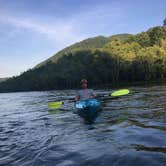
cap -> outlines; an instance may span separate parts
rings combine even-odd
[[[80,82],[80,84],[86,83],[87,85],[88,81],[86,79],[82,79]]]

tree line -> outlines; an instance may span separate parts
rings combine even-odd
[[[23,73],[19,76],[11,78],[4,82],[0,83],[0,92],[27,91],[61,89],[78,88],[80,79],[84,78],[88,79],[90,86],[98,86],[110,84],[115,85],[123,82],[148,81],[162,80],[166,80],[166,26],[158,27],[154,27],[145,32],[136,35],[132,35],[126,40],[122,40],[115,38],[104,44],[102,47],[98,48],[77,49],[74,51],[65,53],[55,62],[50,61],[43,65],[37,68],[31,69]]]

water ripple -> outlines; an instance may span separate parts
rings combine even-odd
[[[39,166],[37,165],[44,166],[85,166],[101,165],[126,166],[140,165],[153,166],[165,166],[166,160],[166,86],[155,86],[151,87],[129,87],[131,94],[123,97],[113,99],[109,97],[105,97],[102,101],[103,105],[103,109],[93,126],[85,125],[82,119],[78,115],[74,113],[74,105],[67,101],[74,96],[75,91],[71,90],[37,92],[9,93],[0,94],[0,165],[7,166]],[[46,104],[50,101],[57,101],[59,100],[64,100],[65,102],[64,108],[59,110],[49,110]],[[106,95],[109,91],[103,90],[97,90],[96,93],[102,93]]]

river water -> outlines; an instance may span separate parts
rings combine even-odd
[[[0,166],[134,166],[165,166],[166,160],[166,86],[154,86],[150,87],[128,87],[131,91],[130,95],[125,96],[115,99],[110,99],[106,97],[103,100],[103,109],[92,128],[85,124],[81,118],[76,114],[74,112],[74,107],[73,103],[67,102],[69,98],[73,97],[75,91],[72,90],[56,91],[13,93],[4,93],[0,94]],[[47,106],[48,101],[56,101],[59,100],[65,100],[63,111],[50,111]],[[110,89],[111,90],[99,90],[95,93],[103,93],[105,94],[114,90]]]

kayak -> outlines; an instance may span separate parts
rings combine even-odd
[[[101,104],[100,100],[94,99],[87,99],[85,100],[81,100],[76,102],[75,105],[75,106],[77,110],[77,114],[82,117],[85,121],[89,123],[93,123],[96,118],[98,115],[101,109]]]

